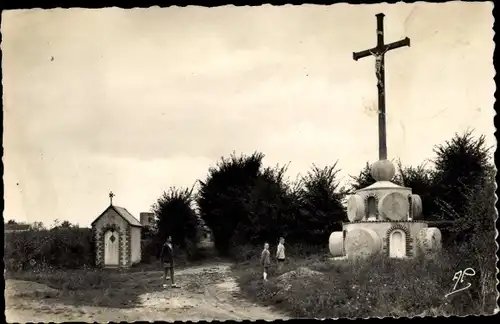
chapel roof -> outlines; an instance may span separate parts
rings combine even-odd
[[[112,209],[119,215],[128,223],[132,226],[138,227],[142,227],[141,223],[125,208],[113,205],[110,205],[105,211],[92,222],[92,225],[97,222],[98,219],[103,215],[111,208]]]
[[[357,190],[360,191],[370,190],[377,189],[394,189],[399,188],[399,189],[403,188],[410,189],[410,188],[400,186],[390,181],[377,181],[371,185],[364,188]]]

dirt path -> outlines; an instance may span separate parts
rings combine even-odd
[[[280,314],[268,308],[252,304],[241,297],[238,286],[230,274],[230,264],[223,263],[179,270],[176,275],[176,282],[181,285],[181,289],[166,289],[140,295],[140,305],[132,308],[113,308],[82,306],[74,306],[59,304],[42,299],[22,298],[22,290],[33,289],[33,285],[44,286],[35,288],[51,290],[51,288],[38,284],[12,280],[6,280],[6,309],[5,313],[7,322],[46,322],[81,321],[88,322],[151,321],[160,320],[164,321],[187,320],[195,321],[202,320],[256,320],[261,319],[265,320],[284,319],[288,318],[284,314]],[[222,279],[208,285],[199,279],[214,274],[220,274]],[[153,276],[161,276],[161,271],[154,271],[147,273]]]

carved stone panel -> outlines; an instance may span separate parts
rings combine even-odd
[[[383,197],[379,203],[379,213],[383,219],[394,221],[399,221],[406,220],[408,215],[409,205],[408,200],[406,196],[400,193],[396,192],[392,192]]]

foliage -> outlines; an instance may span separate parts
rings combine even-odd
[[[155,227],[156,226],[152,226],[144,225],[143,226],[141,229],[141,239],[147,239],[155,237],[157,235],[157,231]]]
[[[174,247],[174,261],[177,266],[182,265],[189,263],[198,262],[206,259],[210,254],[208,250],[208,252],[204,249],[199,247],[194,243],[190,241],[187,241],[184,247],[176,245]],[[159,261],[162,244],[163,242],[159,240],[157,236],[153,236],[141,240],[141,263],[146,264],[155,264]],[[157,266],[160,268],[160,265]]]
[[[495,205],[496,200],[495,193],[495,178],[496,172],[493,167],[487,167],[484,176],[471,188],[464,188],[459,197],[462,201],[462,215],[449,204],[445,204],[443,209],[445,213],[455,219],[451,232],[453,233],[452,242],[459,241],[459,242],[470,241],[475,236],[489,236],[487,243],[493,247],[492,240],[494,240],[495,234],[494,230],[495,228],[496,210]],[[495,253],[495,250],[488,249],[489,253]]]
[[[372,177],[371,172],[371,167],[368,161],[365,166],[360,172],[357,176],[350,176],[351,180],[351,184],[350,182],[351,188],[351,192],[367,187],[376,182],[376,180]]]
[[[32,223],[30,227],[30,230],[35,231],[40,231],[45,229],[45,227],[43,223],[41,222],[36,221]]]
[[[163,242],[170,236],[174,244],[184,248],[190,242],[197,243],[199,222],[198,217],[193,206],[194,199],[192,193],[193,189],[179,189],[172,186],[167,192],[163,192],[162,196],[158,200],[152,207],[155,216],[156,226],[156,232],[160,241]]]
[[[95,258],[93,238],[91,229],[83,228],[57,228],[52,230],[46,230],[6,233],[5,234],[4,246],[6,269],[10,271],[26,270],[36,268],[64,268],[73,269],[85,267],[93,267]]]
[[[243,244],[259,244],[276,241],[280,235],[294,242],[307,242],[311,244],[323,244],[333,230],[346,216],[342,202],[346,191],[340,187],[336,178],[338,172],[336,165],[320,168],[316,166],[297,182],[291,182],[285,177],[287,166],[279,166],[262,168],[263,153],[255,153],[250,156],[243,155],[238,157],[233,154],[228,160],[223,158],[216,168],[211,168],[207,181],[201,183],[201,188],[198,198],[198,203],[201,217],[213,233],[215,246],[220,252],[227,253],[231,247]]]
[[[309,244],[316,244],[323,245],[327,240],[332,231],[341,229],[341,221],[347,221],[347,217],[343,202],[347,191],[339,185],[337,178],[338,170],[335,165],[320,168],[314,164],[312,168],[301,180],[301,185],[298,190],[298,211],[294,220],[294,225],[293,230],[288,234],[293,238],[293,242],[301,242]]]
[[[245,211],[234,233],[232,240],[233,245],[238,245],[248,243],[258,244],[267,241],[275,241],[279,235],[285,235],[290,218],[294,202],[293,196],[289,190],[285,175],[287,167],[276,166],[275,168],[266,168],[260,172],[255,180],[248,196],[248,200],[243,202]]]
[[[435,220],[439,209],[435,199],[437,193],[435,185],[435,171],[424,164],[418,165],[417,167],[409,166],[405,166],[398,160],[397,167],[397,174],[395,182],[402,186],[411,188],[413,194],[419,195],[422,200],[422,204],[424,215],[426,216],[426,220]]]
[[[247,214],[248,202],[254,185],[259,175],[264,155],[256,152],[249,156],[243,155],[237,157],[234,152],[229,159],[222,157],[215,167],[210,167],[206,181],[200,181],[200,188],[197,199],[198,206],[201,217],[207,226],[211,229],[213,236],[214,244],[217,250],[223,254],[228,252],[235,232],[240,222]]]
[[[70,222],[66,220],[64,221],[60,224],[61,229],[62,228],[66,228],[77,227],[77,226],[70,223]]]
[[[445,144],[437,145],[434,150],[437,156],[434,160],[436,170],[435,175],[436,191],[439,195],[438,200],[442,209],[441,218],[453,220],[463,215],[466,207],[463,199],[464,195],[470,195],[470,189],[478,188],[486,174],[490,164],[489,157],[490,149],[485,146],[485,137],[481,136],[477,138],[473,137],[472,131],[468,131],[461,135],[456,134],[450,141],[446,141]]]

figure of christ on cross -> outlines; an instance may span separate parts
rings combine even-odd
[[[358,59],[370,56],[371,55],[375,56],[376,62],[375,60],[378,94],[378,114],[379,136],[379,160],[387,160],[386,132],[386,124],[385,93],[386,95],[385,86],[385,70],[384,66],[385,62],[385,53],[391,50],[406,46],[410,46],[410,39],[407,37],[402,40],[387,44],[384,43],[384,28],[383,23],[384,13],[376,14],[377,22],[377,44],[375,48],[353,53],[353,59],[357,61]]]

